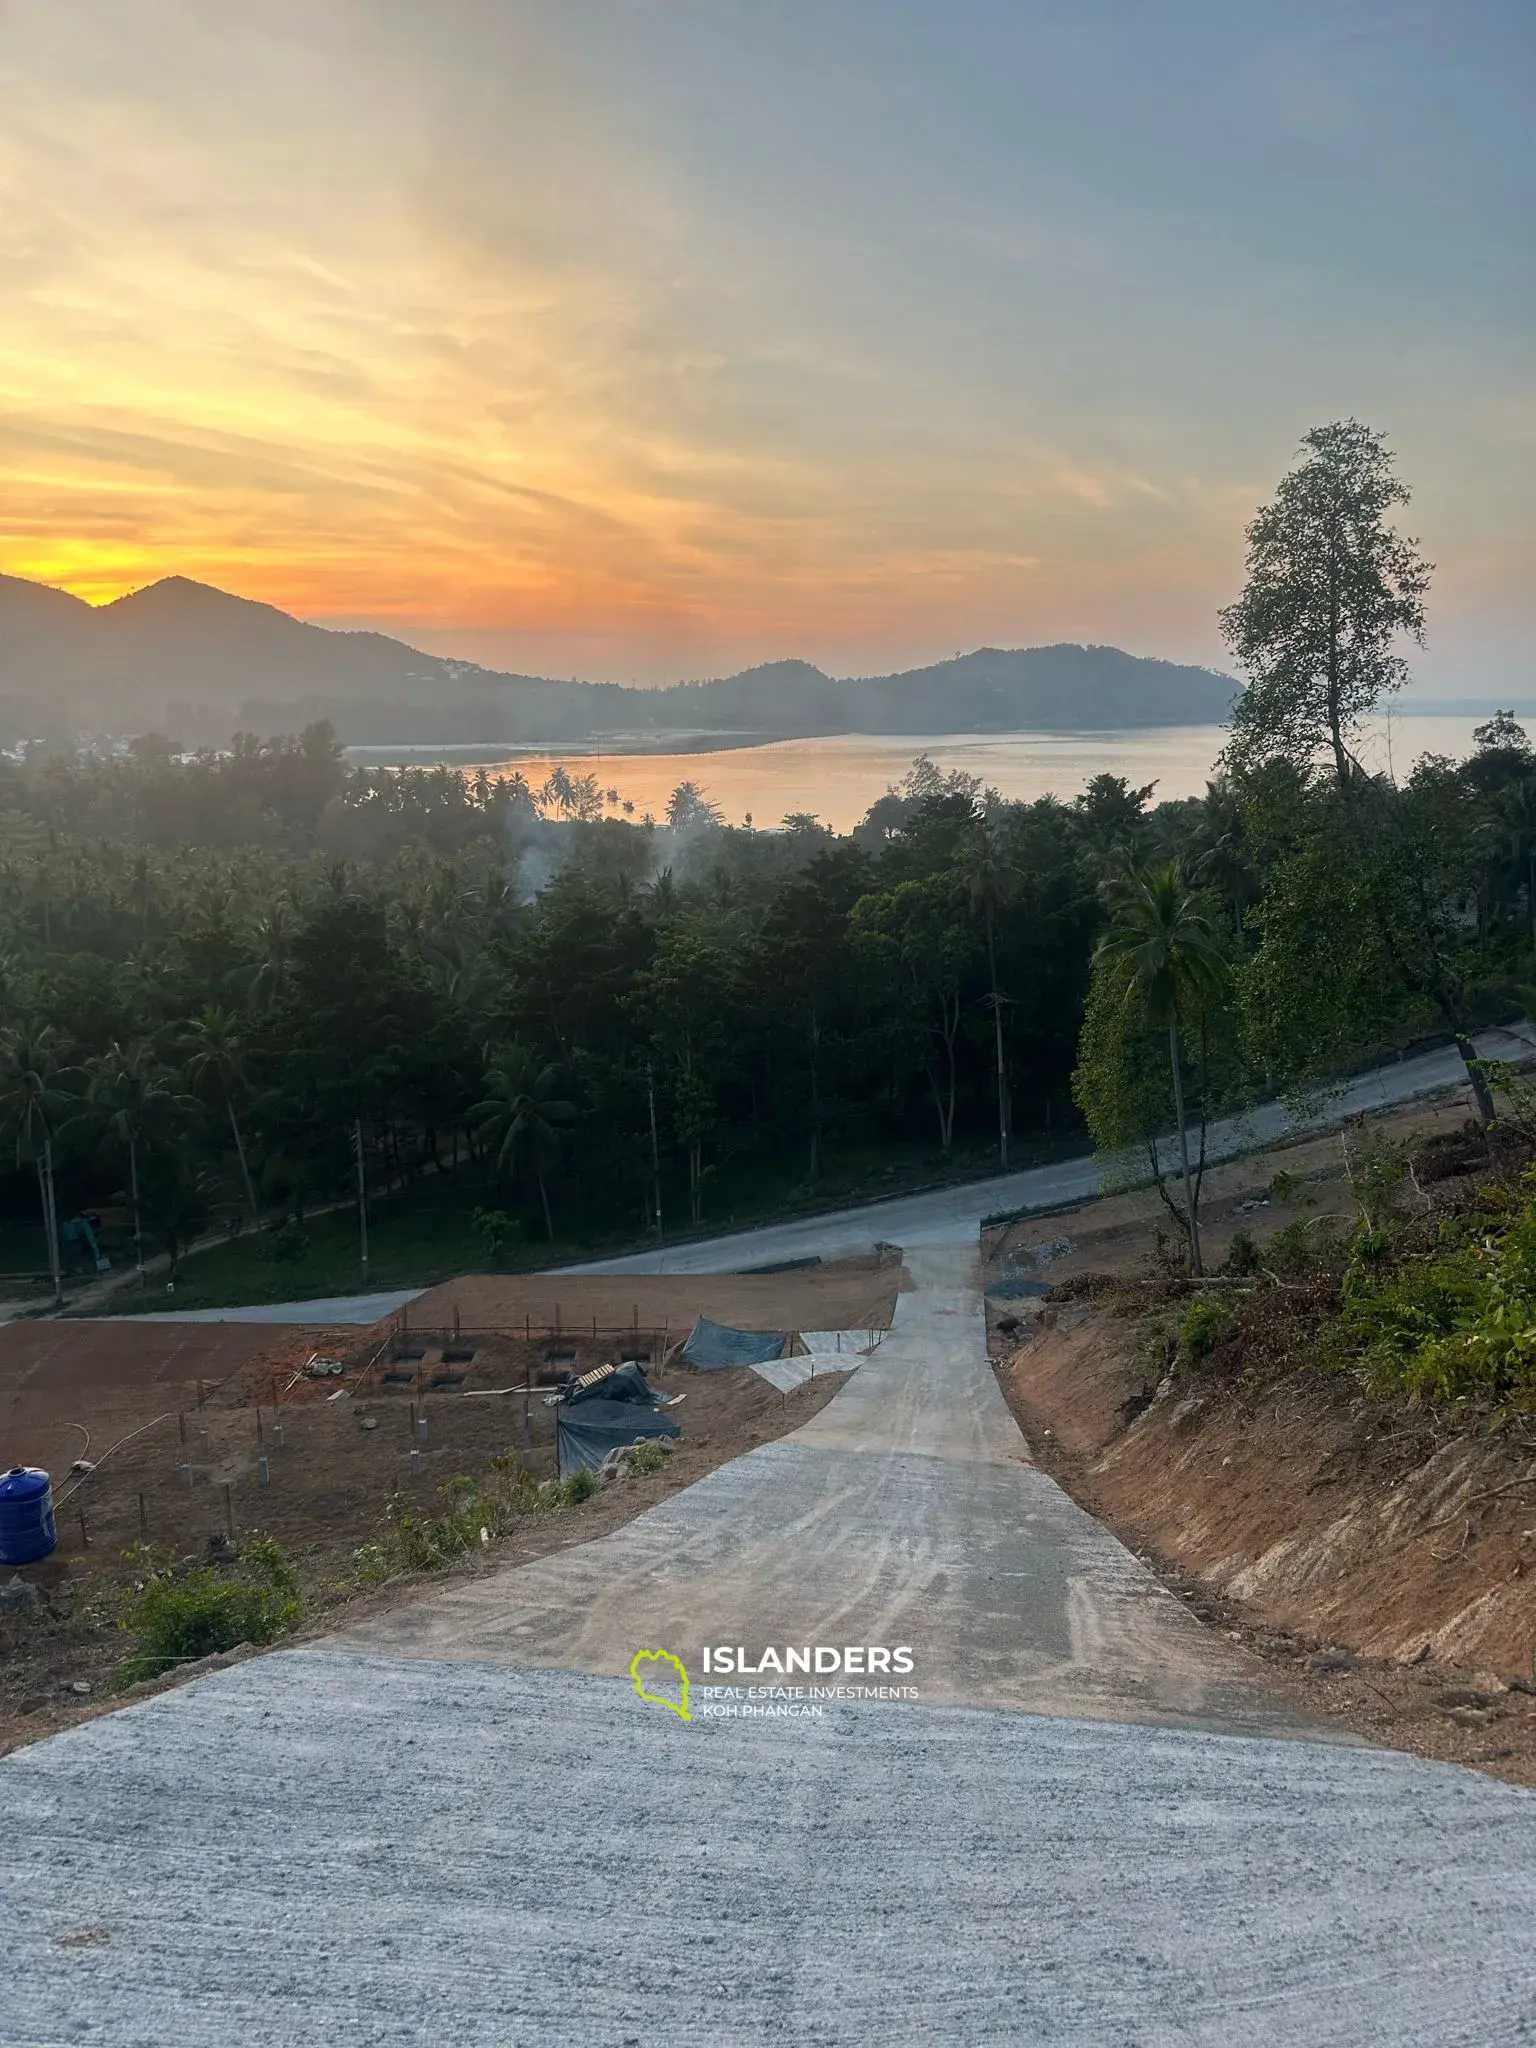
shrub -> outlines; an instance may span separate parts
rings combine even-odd
[[[1312,1273],[1338,1256],[1338,1226],[1335,1219],[1325,1216],[1317,1218],[1297,1218],[1274,1234],[1262,1248],[1261,1263],[1277,1274],[1290,1275]]]
[[[638,1442],[635,1448],[632,1463],[633,1470],[637,1473],[648,1473],[659,1469],[666,1464],[668,1454],[660,1442],[652,1440]]]
[[[569,1504],[576,1505],[590,1498],[597,1491],[597,1481],[594,1473],[586,1467],[576,1470],[565,1484],[565,1498]]]
[[[276,1229],[267,1233],[262,1247],[263,1255],[274,1264],[298,1264],[307,1258],[310,1250],[310,1237],[296,1221],[289,1220]]]
[[[517,1218],[504,1210],[476,1207],[472,1217],[472,1227],[484,1245],[489,1259],[493,1264],[499,1262],[506,1250],[519,1242],[522,1236],[522,1226]]]
[[[238,1571],[230,1575],[205,1566],[178,1575],[172,1568],[156,1571],[131,1595],[120,1624],[139,1639],[136,1651],[119,1666],[114,1679],[119,1686],[158,1676],[177,1666],[246,1643],[265,1644],[292,1627],[301,1612],[301,1591],[297,1574],[275,1541],[264,1539],[250,1544],[240,1557]]]
[[[1380,1260],[1355,1259],[1344,1279],[1343,1325],[1358,1346],[1368,1380],[1382,1390],[1402,1390],[1436,1401],[1477,1393],[1536,1392],[1536,1173],[1525,1174],[1519,1197],[1492,1204],[1477,1231],[1452,1219],[1429,1250],[1399,1260],[1389,1271]]]
[[[1241,1227],[1234,1235],[1223,1268],[1224,1273],[1237,1277],[1245,1277],[1257,1273],[1262,1262],[1258,1249],[1249,1231]]]
[[[1178,1343],[1180,1356],[1184,1361],[1193,1362],[1205,1357],[1213,1350],[1222,1333],[1231,1320],[1231,1313],[1227,1304],[1209,1295],[1202,1295],[1191,1301],[1180,1323]]]

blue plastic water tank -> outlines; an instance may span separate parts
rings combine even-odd
[[[17,1465],[0,1478],[0,1564],[15,1566],[34,1562],[50,1554],[56,1547],[57,1537],[50,1477],[44,1470]]]

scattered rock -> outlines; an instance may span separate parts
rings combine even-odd
[[[1457,1710],[1484,1711],[1495,1707],[1495,1696],[1486,1690],[1468,1687],[1450,1687],[1441,1690],[1433,1695],[1432,1702],[1439,1710],[1450,1712]]]
[[[38,1587],[22,1579],[18,1573],[13,1576],[7,1585],[0,1587],[0,1612],[19,1614],[33,1613],[40,1609],[43,1603],[43,1595]]]
[[[371,1431],[377,1429],[377,1418],[370,1416],[361,1418],[361,1425],[364,1430]]]
[[[1305,1659],[1304,1667],[1308,1672],[1321,1675],[1350,1671],[1356,1667],[1358,1660],[1355,1653],[1346,1646],[1331,1646],[1312,1653]]]
[[[1436,1711],[1459,1726],[1471,1728],[1482,1728],[1499,1718],[1498,1709],[1491,1706],[1482,1708],[1470,1706],[1439,1706]]]

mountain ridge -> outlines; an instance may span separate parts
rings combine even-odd
[[[379,632],[316,626],[270,605],[182,577],[167,577],[98,607],[48,585],[0,574],[0,693],[10,737],[26,737],[28,720],[50,731],[82,726],[121,732],[153,725],[193,740],[226,739],[233,721],[249,730],[276,731],[328,716],[345,739],[373,743],[532,742],[690,730],[785,739],[835,733],[1106,729],[1214,722],[1224,717],[1238,685],[1215,671],[1076,642],[1033,648],[980,648],[947,661],[877,676],[835,677],[797,657],[759,664],[734,675],[649,689],[598,681],[557,681],[433,655]]]

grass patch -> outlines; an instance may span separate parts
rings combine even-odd
[[[566,1228],[554,1243],[528,1230],[498,1232],[499,1256],[491,1257],[486,1228],[488,1193],[478,1176],[436,1176],[370,1205],[370,1264],[365,1277],[360,1262],[356,1212],[351,1207],[307,1216],[300,1230],[288,1225],[282,1233],[250,1231],[184,1258],[174,1296],[157,1275],[142,1296],[130,1285],[122,1287],[95,1313],[130,1314],[137,1310],[202,1309],[429,1286],[469,1271],[529,1272],[595,1255],[645,1248],[655,1242],[636,1222],[583,1214],[577,1203],[555,1204],[556,1223]],[[710,1183],[706,1219],[696,1228],[684,1227],[685,1196],[674,1194],[666,1210],[669,1243],[940,1185],[957,1184],[996,1172],[995,1151],[984,1144],[943,1157],[928,1146],[851,1149],[831,1157],[820,1181],[807,1184],[784,1160],[757,1162],[738,1157]],[[1017,1153],[1014,1171],[1071,1154],[1082,1145],[1080,1133],[1063,1132]]]
[[[376,1585],[400,1574],[438,1571],[477,1548],[487,1546],[524,1519],[582,1503],[598,1490],[594,1473],[580,1470],[567,1481],[537,1481],[510,1456],[492,1461],[492,1472],[484,1481],[467,1475],[456,1476],[440,1489],[441,1509],[436,1513],[421,1513],[396,1496],[386,1512],[386,1530],[377,1542],[363,1546],[354,1554],[362,1582]]]
[[[298,1575],[275,1541],[264,1539],[248,1544],[231,1572],[205,1566],[179,1572],[172,1566],[152,1567],[126,1603],[120,1626],[136,1638],[135,1651],[118,1666],[113,1678],[114,1689],[161,1676],[182,1665],[247,1643],[264,1645],[292,1628],[303,1606]],[[139,1560],[149,1564],[147,1552]]]

